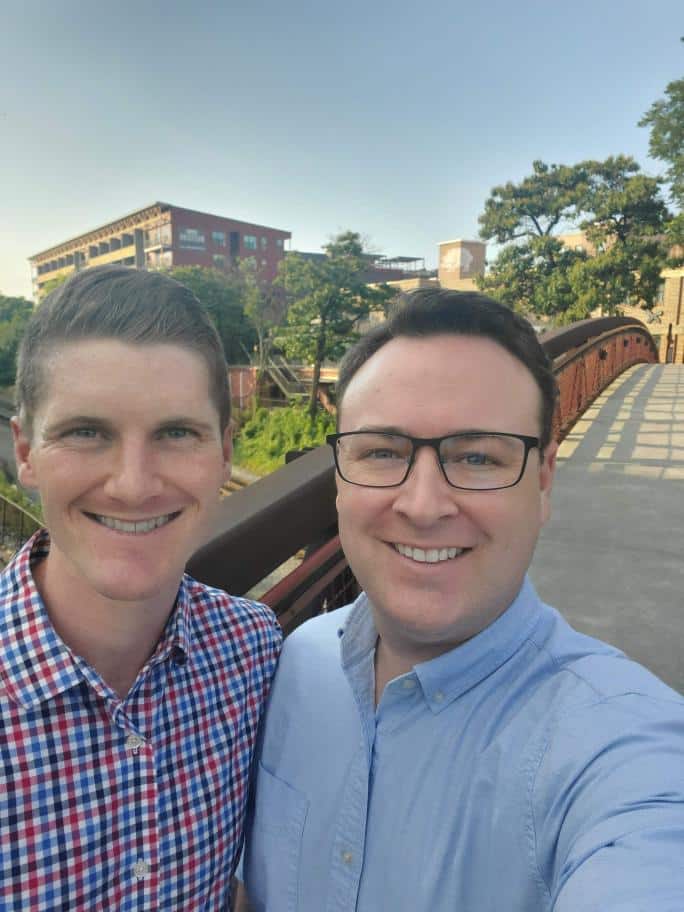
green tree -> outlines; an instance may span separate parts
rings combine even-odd
[[[259,382],[264,372],[273,344],[275,330],[284,320],[287,302],[282,288],[278,287],[264,277],[260,271],[254,256],[240,260],[238,268],[243,309],[255,331],[257,354],[257,374]]]
[[[614,314],[620,305],[632,301],[650,309],[655,305],[661,282],[660,273],[666,262],[667,248],[664,236],[670,213],[660,193],[661,180],[644,175],[632,157],[622,155],[584,163],[591,176],[582,208],[589,214],[580,225],[596,249],[596,254],[573,271],[572,281],[580,300],[586,301],[590,310],[600,307],[602,313]]]
[[[652,308],[660,285],[660,271],[665,263],[665,246],[661,240],[669,214],[660,193],[660,180],[642,175],[636,162],[628,156],[615,156],[602,161],[587,160],[573,166],[533,164],[533,174],[517,185],[494,188],[480,219],[482,237],[505,244],[487,275],[480,280],[480,287],[517,310],[555,316],[560,323],[585,318],[597,305],[606,313],[614,313],[618,306],[632,299]],[[569,227],[569,222],[580,225],[595,248],[594,257],[581,250],[571,250],[552,233]]]
[[[47,281],[41,288],[39,296],[39,300],[42,302],[46,296],[66,282],[70,275],[67,273],[63,273]]]
[[[511,182],[493,188],[479,219],[481,237],[485,240],[494,240],[500,245],[519,239],[551,236],[556,228],[574,220],[578,214],[580,202],[585,194],[588,176],[582,164],[573,166],[548,164],[536,159],[533,163],[533,173],[517,184]]]
[[[319,259],[307,259],[296,254],[289,255],[281,262],[277,281],[284,289],[290,302],[286,321],[279,339],[289,357],[304,360],[314,366],[309,410],[310,417],[315,417],[321,366],[326,359],[338,359],[351,341],[358,337],[358,324],[372,310],[381,310],[393,293],[385,286],[371,288],[364,282],[369,262],[369,256],[358,233],[347,231],[335,237],[324,248],[326,256]]]
[[[526,314],[560,315],[573,308],[575,299],[568,275],[569,271],[576,263],[585,260],[585,252],[570,249],[556,238],[543,235],[512,243],[503,248],[487,275],[479,277],[478,284],[481,289],[514,309]]]
[[[216,269],[197,266],[181,266],[171,268],[167,273],[173,278],[190,289],[205,307],[215,324],[223,344],[226,359],[229,364],[245,363],[256,339],[255,331],[245,313],[242,300],[242,291],[239,279],[234,274],[228,274]]]
[[[0,386],[8,386],[14,384],[16,369],[16,358],[18,346],[26,325],[33,309],[32,302],[22,297],[8,297],[0,294]]]
[[[639,126],[650,128],[649,150],[652,157],[667,163],[666,177],[670,184],[671,197],[679,206],[684,207],[684,78],[669,83],[665,90],[665,97],[654,102],[639,122]]]

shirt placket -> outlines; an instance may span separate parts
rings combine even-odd
[[[330,886],[326,912],[355,912],[362,874],[371,771],[371,761],[375,731],[375,723],[373,702],[374,656],[372,651],[354,667],[347,670],[348,678],[354,691],[361,720],[362,735],[350,766],[332,848],[329,882]]]
[[[125,778],[129,783],[127,816],[134,822],[130,829],[130,840],[122,853],[122,883],[130,883],[130,894],[134,899],[131,909],[153,912],[159,908],[160,881],[159,860],[159,834],[158,793],[155,744],[152,724],[154,700],[153,689],[154,668],[124,703],[120,703],[115,714],[115,721],[121,733],[120,748],[125,769]]]

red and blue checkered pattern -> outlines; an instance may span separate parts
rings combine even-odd
[[[281,636],[273,615],[265,606],[229,596],[184,576],[173,615],[157,648],[123,702],[55,633],[33,581],[30,566],[48,553],[49,539],[43,530],[26,545],[0,577],[0,908],[6,912],[96,912],[227,910],[229,883],[240,851],[249,773],[258,723],[277,660]]]

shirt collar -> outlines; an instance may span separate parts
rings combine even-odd
[[[95,687],[99,679],[95,671],[71,651],[54,630],[33,578],[32,567],[49,553],[50,541],[48,531],[43,529],[37,532],[21,549],[0,576],[0,678],[9,697],[26,708],[51,699],[85,680]],[[190,618],[191,600],[187,583],[183,577],[173,613],[149,664],[155,664],[171,656],[176,662],[185,663],[190,649]]]
[[[490,675],[511,658],[529,637],[541,614],[541,603],[530,580],[526,577],[519,593],[508,609],[490,625],[473,638],[436,658],[416,665],[413,670],[420,684],[425,700],[435,714]],[[377,635],[369,599],[363,592],[353,605],[341,635],[342,666],[346,669],[355,664],[376,647]]]

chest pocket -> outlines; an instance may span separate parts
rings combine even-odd
[[[244,872],[250,900],[255,912],[296,912],[298,905],[298,887],[301,853],[302,838],[309,802],[305,795],[267,771],[260,763],[258,773],[253,816],[246,846]]]

